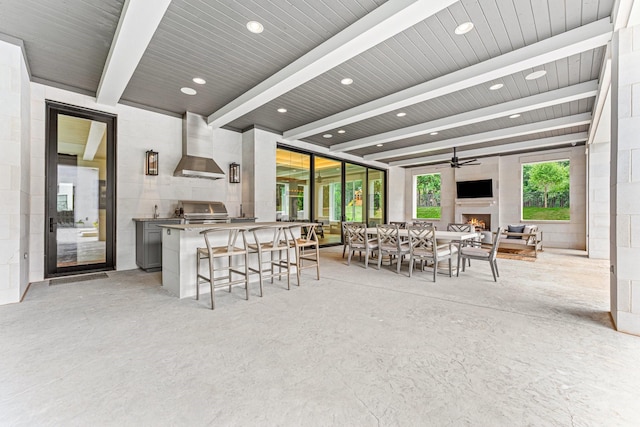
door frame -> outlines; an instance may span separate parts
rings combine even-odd
[[[82,273],[115,270],[116,248],[116,171],[117,115],[48,100],[46,100],[45,140],[45,178],[44,259],[44,277],[47,278]],[[56,238],[57,228],[56,224],[57,216],[57,179],[58,153],[57,146],[58,122],[57,117],[61,114],[105,123],[107,127],[106,149],[107,155],[106,170],[107,174],[106,187],[106,225],[105,262],[65,267],[57,267],[57,242]]]

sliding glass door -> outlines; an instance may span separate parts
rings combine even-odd
[[[321,224],[320,233],[319,237],[322,244],[341,243],[342,199],[342,165],[340,161],[318,156],[314,156],[314,199],[315,203],[314,213],[312,220]]]

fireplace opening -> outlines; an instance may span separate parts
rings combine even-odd
[[[487,230],[491,230],[491,214],[462,214],[461,217],[463,223],[471,224],[475,226],[476,230],[481,231]]]

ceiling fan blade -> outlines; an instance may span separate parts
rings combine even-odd
[[[473,162],[475,162],[478,160],[476,159],[469,159],[471,160],[467,160],[459,162],[459,164],[463,165],[465,164],[469,164]]]

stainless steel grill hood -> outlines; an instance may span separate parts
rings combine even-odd
[[[213,131],[207,124],[206,118],[197,114],[186,112],[183,117],[183,124],[182,131],[183,135],[182,144],[183,155],[174,172],[174,176],[189,177],[209,179],[220,179],[225,177],[225,173],[216,163],[212,158],[202,156],[202,153],[207,153],[212,151],[211,145],[213,142]]]

